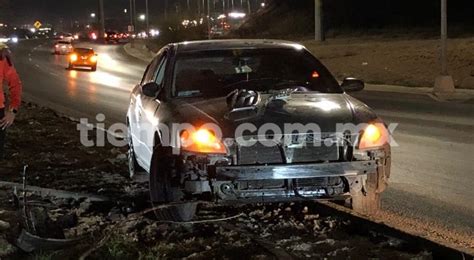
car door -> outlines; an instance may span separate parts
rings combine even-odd
[[[144,139],[143,134],[143,130],[141,125],[144,114],[144,102],[146,102],[145,96],[142,93],[141,87],[145,84],[151,81],[156,73],[161,57],[159,54],[148,66],[145,72],[141,82],[137,85],[136,90],[133,94],[131,108],[129,117],[131,134],[132,139],[134,147],[136,158],[140,165],[144,167],[145,163],[144,158],[145,158],[144,154],[146,151],[146,147],[143,141]]]
[[[146,169],[149,169],[154,147],[154,139],[156,130],[158,126],[158,119],[155,115],[160,106],[160,101],[157,97],[159,93],[158,91],[154,97],[149,97],[142,94],[142,99],[143,113],[139,123],[142,130],[142,141],[144,145],[143,150],[143,159]],[[152,81],[156,83],[161,89],[164,85],[165,79],[165,72],[167,67],[168,61],[168,56],[166,50],[161,56],[158,63],[157,68],[153,76]]]

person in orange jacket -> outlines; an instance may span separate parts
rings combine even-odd
[[[22,84],[19,77],[17,72],[14,67],[11,57],[11,54],[8,48],[5,44],[0,43],[0,81],[1,85],[0,94],[0,159],[3,159],[4,155],[4,151],[6,130],[9,127],[14,123],[16,115],[20,106],[21,102]],[[3,91],[3,85],[5,81],[8,84],[10,96],[9,97],[9,106],[10,107],[6,108],[5,99],[5,95]]]

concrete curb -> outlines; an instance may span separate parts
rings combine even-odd
[[[135,48],[131,48],[131,43],[128,43],[123,46],[124,51],[128,54],[128,55],[141,60],[150,63],[153,58],[156,54],[147,49],[145,45],[139,43],[135,43]]]

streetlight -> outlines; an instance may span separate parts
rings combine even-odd
[[[141,21],[145,21],[146,19],[146,15],[144,14],[140,14],[139,17],[140,22]]]
[[[95,13],[91,13],[90,16],[91,18],[95,18],[96,16],[96,14]]]
[[[434,92],[437,93],[450,94],[455,92],[455,88],[453,78],[449,75],[447,66],[448,66],[447,42],[448,38],[447,31],[447,0],[441,0],[441,41],[440,46],[441,44],[440,52],[441,72],[439,76],[435,80]]]
[[[126,9],[125,8],[123,12],[126,14],[128,13],[128,10]]]

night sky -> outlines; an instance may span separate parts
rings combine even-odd
[[[60,19],[85,21],[90,18],[90,13],[93,12],[97,13],[98,0],[0,0],[0,20],[6,19],[18,23],[31,23],[38,19],[47,22],[56,22]],[[104,0],[106,13],[106,16],[126,16],[123,12],[124,8],[129,9],[129,0]],[[137,12],[144,12],[144,0],[137,0]],[[161,0],[150,0],[150,3],[154,2],[158,2]]]

